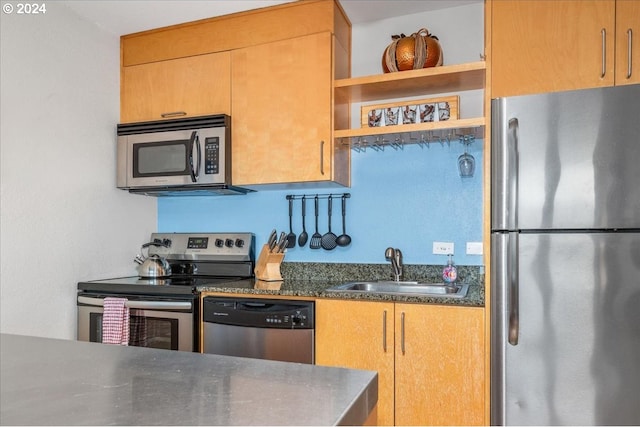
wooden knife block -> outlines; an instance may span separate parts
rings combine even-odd
[[[282,281],[283,279],[280,272],[280,266],[285,257],[285,253],[273,253],[269,251],[269,246],[264,244],[255,265],[254,272],[256,279],[269,282],[274,281]]]

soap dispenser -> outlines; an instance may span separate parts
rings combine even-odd
[[[444,283],[448,284],[452,284],[456,282],[457,278],[457,269],[453,261],[453,254],[448,254],[449,258],[447,264],[443,270],[442,276]]]

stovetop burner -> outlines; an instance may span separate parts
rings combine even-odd
[[[250,233],[152,233],[151,240],[165,243],[170,247],[150,246],[149,255],[154,253],[164,257],[169,261],[175,274],[166,278],[144,278],[133,276],[89,281],[77,283],[79,292],[92,293],[154,295],[196,295],[198,286],[223,286],[223,284],[253,277],[254,257],[254,236]]]

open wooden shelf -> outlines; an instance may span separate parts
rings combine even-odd
[[[334,84],[335,95],[337,100],[353,103],[369,101],[427,95],[439,93],[455,92],[480,89],[484,89],[486,65],[484,61],[398,72],[336,80]]]
[[[484,61],[398,72],[336,80],[334,83],[335,103],[345,105],[362,102],[391,100],[401,98],[484,89],[485,83],[486,65]],[[481,117],[404,125],[377,127],[365,127],[334,130],[334,136],[341,144],[348,145],[355,149],[363,146],[383,144],[406,144],[431,142],[445,140],[453,140],[463,137],[483,138],[485,129],[485,117]]]

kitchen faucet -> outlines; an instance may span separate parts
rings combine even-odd
[[[403,268],[402,253],[399,248],[395,248],[388,247],[385,251],[385,256],[386,260],[390,261],[393,269],[394,281],[398,282],[402,280],[403,276]]]

